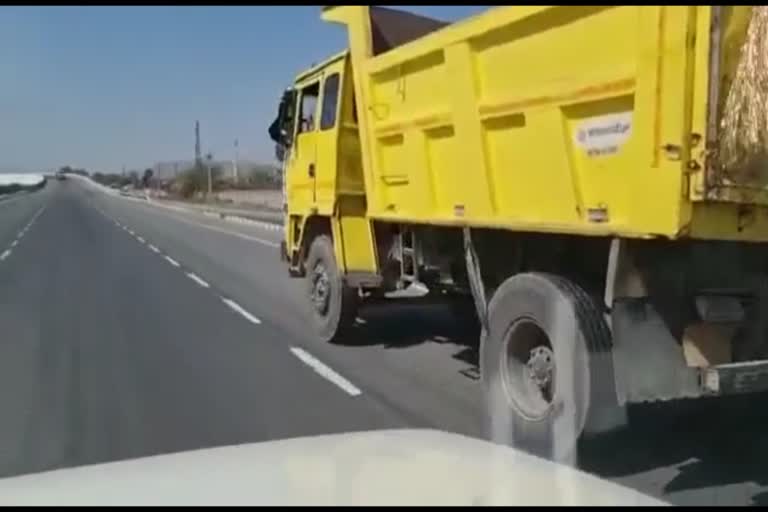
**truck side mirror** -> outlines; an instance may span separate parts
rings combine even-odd
[[[296,91],[293,89],[287,89],[284,93],[281,99],[278,115],[278,122],[280,133],[280,143],[288,148],[291,145],[295,118],[294,112],[295,114]]]
[[[294,117],[296,93],[294,89],[289,89],[284,92],[279,105],[277,118],[273,121],[268,130],[270,137],[276,144],[276,156],[279,161],[283,161],[288,148],[292,145],[292,140]]]

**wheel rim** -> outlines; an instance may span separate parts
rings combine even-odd
[[[533,421],[540,420],[547,416],[552,406],[555,388],[556,372],[554,355],[550,341],[543,329],[534,320],[525,318],[517,320],[511,327],[505,339],[501,361],[501,370],[504,393],[510,405],[527,419]]]
[[[316,312],[322,316],[326,314],[328,310],[330,301],[330,279],[326,268],[322,262],[318,262],[313,269],[312,274],[312,285],[311,294],[312,302]]]

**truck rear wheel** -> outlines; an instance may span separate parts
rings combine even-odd
[[[606,362],[610,368],[611,346],[610,332],[597,305],[581,288],[566,279],[548,274],[531,273],[516,275],[506,280],[493,295],[488,309],[488,332],[483,334],[481,345],[481,372],[491,417],[491,434],[495,441],[514,445],[536,455],[564,462],[572,460],[589,415],[598,410],[617,407],[612,370],[606,371]]]
[[[336,263],[332,240],[326,235],[320,235],[313,240],[309,250],[305,265],[307,290],[310,301],[311,317],[317,334],[323,342],[347,342],[356,318],[359,304],[358,290],[346,285]]]

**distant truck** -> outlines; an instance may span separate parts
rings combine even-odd
[[[446,301],[470,295],[481,327],[480,366],[490,417],[510,442],[549,457],[565,457],[584,434],[602,432],[626,423],[626,404],[768,390],[768,196],[765,183],[729,184],[712,150],[718,137],[718,119],[751,14],[751,6],[502,6],[452,25],[395,10],[365,6],[323,7],[322,18],[348,27],[349,49],[300,74],[282,98],[273,134],[284,155],[287,203],[282,255],[292,276],[304,277],[316,336],[323,341],[354,340],[354,322],[359,305],[418,282]]]

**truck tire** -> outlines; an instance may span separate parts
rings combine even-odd
[[[508,278],[494,293],[488,308],[488,332],[483,332],[480,351],[481,374],[491,422],[491,435],[494,441],[512,445],[539,456],[561,462],[572,462],[590,414],[601,414],[618,407],[611,361],[611,335],[600,309],[582,288],[562,277],[540,273],[526,273]]]
[[[323,342],[330,342],[337,343],[349,341],[349,336],[356,319],[359,303],[358,290],[346,285],[336,263],[332,240],[326,235],[320,235],[312,241],[306,260],[306,278],[307,290],[310,301],[310,313],[316,333]]]

